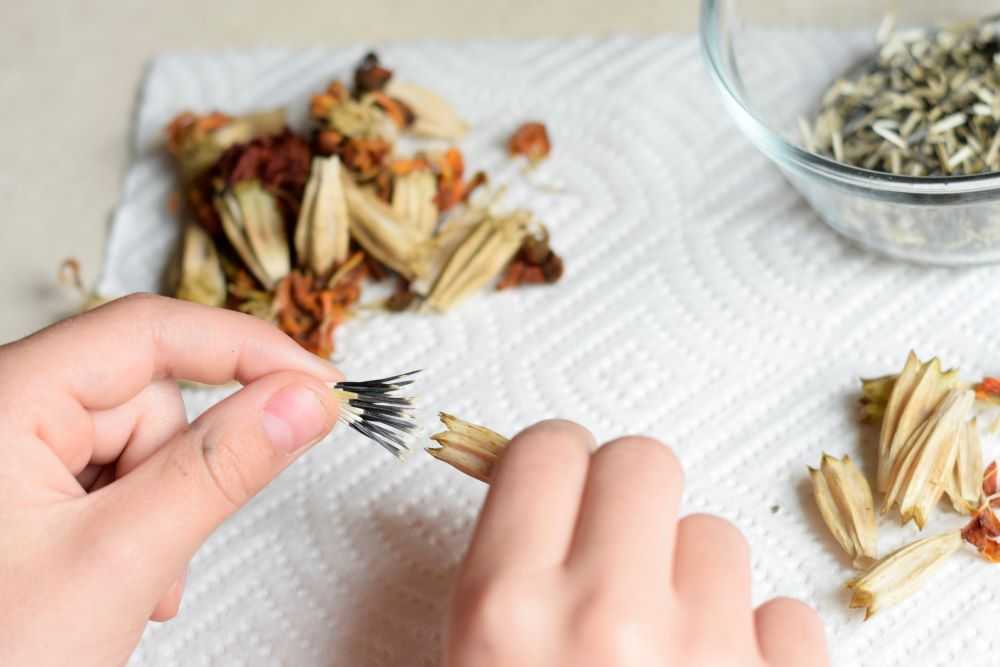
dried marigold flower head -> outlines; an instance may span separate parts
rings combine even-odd
[[[975,547],[980,554],[988,561],[994,563],[1000,563],[1000,522],[991,506],[987,503],[978,510],[970,521],[962,530],[961,535],[966,542]]]
[[[380,61],[376,53],[368,52],[357,67],[354,74],[354,91],[356,96],[360,97],[364,94],[383,90],[392,78],[393,72],[381,65]]]
[[[528,122],[521,125],[511,137],[508,143],[508,150],[511,155],[523,155],[533,162],[539,161],[547,157],[551,150],[551,145],[545,125],[539,122]]]
[[[365,274],[363,262],[355,262],[354,267],[344,275],[339,276],[336,284],[331,286],[319,278],[296,270],[289,273],[276,287],[273,306],[279,328],[308,350],[327,359],[334,351],[334,330],[350,317],[352,306],[359,300],[361,292],[360,284]]]
[[[995,403],[1000,403],[1000,379],[993,377],[984,377],[979,383],[974,386],[977,399]]]
[[[303,138],[287,129],[278,134],[259,137],[246,143],[230,147],[221,155],[212,168],[199,176],[187,192],[192,211],[199,222],[210,234],[217,235],[221,230],[221,221],[213,204],[214,198],[226,188],[241,182],[256,181],[267,191],[274,196],[284,219],[289,222],[296,218],[311,166],[311,151]]]

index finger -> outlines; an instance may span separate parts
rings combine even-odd
[[[184,379],[209,384],[222,384],[234,380],[244,384],[270,373],[282,370],[301,371],[330,382],[343,378],[331,363],[305,350],[269,322],[241,313],[148,294],[137,294],[120,299],[52,326],[6,347],[14,354],[4,354],[3,377],[21,387],[59,388],[69,393],[86,408],[94,410],[109,409],[133,397],[153,380],[165,378]]]

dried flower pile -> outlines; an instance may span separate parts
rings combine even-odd
[[[915,177],[961,175],[1000,170],[1000,37],[995,17],[982,22],[935,29],[894,30],[889,17],[879,34],[880,51],[864,69],[836,81],[823,97],[821,109],[813,123],[800,119],[801,138],[805,149],[859,167]]]
[[[1000,521],[992,510],[997,504],[996,463],[985,468],[974,406],[977,401],[994,401],[1000,385],[989,379],[973,386],[961,380],[957,370],[943,371],[937,358],[923,363],[911,352],[899,374],[862,380],[861,420],[880,424],[875,487],[882,500],[879,513],[884,516],[896,508],[902,524],[913,521],[922,531],[943,497],[947,497],[954,511],[971,517],[965,527],[914,542],[877,561],[874,498],[868,481],[846,456],[840,460],[824,454],[820,470],[809,469],[821,517],[861,574],[847,585],[853,592],[850,606],[866,608],[866,618],[908,596],[922,584],[935,567],[957,551],[963,542],[974,546],[987,560],[1000,562]]]
[[[384,306],[392,312],[420,306],[424,310],[446,311],[495,280],[500,288],[557,282],[563,274],[563,260],[550,249],[548,231],[525,210],[499,215],[469,198],[488,181],[484,172],[469,174],[458,147],[399,155],[396,140],[404,135],[450,143],[458,142],[470,128],[449,104],[431,91],[396,79],[374,54],[368,54],[355,69],[351,90],[338,80],[311,98],[312,135],[306,138],[288,129],[283,110],[240,116],[182,113],[167,127],[167,147],[177,166],[186,221],[178,251],[166,274],[166,289],[175,296],[200,303],[237,309],[272,321],[306,348],[325,357],[334,351],[333,331],[356,311],[366,282],[395,274],[398,287]],[[511,155],[524,155],[532,162],[545,158],[551,149],[547,131],[541,123],[527,123],[510,140]]]

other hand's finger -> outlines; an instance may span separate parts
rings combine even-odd
[[[825,635],[821,620],[814,610],[797,600],[786,598],[777,598],[766,603],[758,608],[754,614],[757,640],[762,655],[770,667],[824,667],[828,664]]]
[[[473,537],[463,570],[466,576],[475,577],[498,571],[532,570],[562,564],[570,544],[594,437],[584,428],[571,422],[551,420],[539,423],[521,432],[508,445],[499,463]]]

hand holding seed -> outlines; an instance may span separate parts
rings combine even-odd
[[[455,587],[446,640],[445,667],[655,666],[682,665],[693,667],[821,667],[827,664],[823,629],[816,614],[800,602],[777,598],[754,610],[751,603],[748,547],[742,535],[729,522],[703,514],[678,519],[683,474],[671,450],[654,441],[636,436],[615,440],[593,452],[594,438],[579,425],[551,420],[531,427],[506,444],[492,434],[484,440],[460,420],[445,415],[450,435],[439,439],[438,457],[492,484]],[[481,465],[492,449],[501,452],[495,468]]]
[[[342,379],[338,371],[262,320],[228,311],[148,295],[119,300],[0,348],[0,601],[0,665],[123,665],[138,642],[147,620],[167,620],[178,613],[187,563],[209,534],[335,424],[339,404],[326,383]],[[236,379],[245,386],[188,425],[175,377],[217,385]]]

